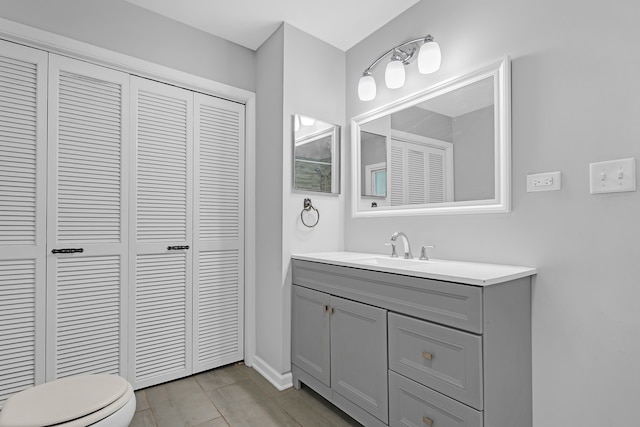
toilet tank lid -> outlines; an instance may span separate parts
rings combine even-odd
[[[92,375],[79,375],[60,379],[30,388],[10,397],[5,403],[0,414],[0,426],[25,427],[38,427],[54,425],[86,416],[113,403],[128,391],[128,381],[116,375],[102,374],[94,374]]]

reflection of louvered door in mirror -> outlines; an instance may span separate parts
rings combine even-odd
[[[176,87],[139,78],[132,77],[132,118],[133,153],[131,211],[132,242],[130,247],[132,300],[131,315],[133,323],[130,352],[130,377],[136,389],[192,374],[192,180],[193,93]]]
[[[51,54],[49,74],[48,191],[47,229],[47,336],[47,379],[51,380],[81,373],[117,373],[125,375],[124,333],[126,324],[127,224],[127,189],[128,111],[129,74]]]
[[[418,205],[429,203],[438,203],[453,201],[453,176],[447,165],[452,161],[446,157],[452,155],[451,151],[437,146],[423,144],[392,138],[390,150],[390,167],[389,182],[391,206]]]
[[[38,50],[0,41],[0,145],[0,409],[10,395],[44,381],[44,362],[45,264],[46,250],[45,235],[46,169],[46,89],[47,53]]]
[[[194,177],[194,238],[193,243],[194,269],[194,325],[194,372],[210,369],[243,359],[243,266],[244,170],[244,105],[195,93]]]

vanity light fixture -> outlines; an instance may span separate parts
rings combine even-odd
[[[315,123],[315,119],[304,116],[300,116],[300,121],[303,126],[313,126]]]
[[[373,100],[376,95],[376,83],[371,71],[381,60],[391,54],[390,60],[385,70],[385,83],[388,88],[393,89],[399,88],[403,86],[405,81],[405,66],[413,62],[417,55],[419,72],[423,74],[429,74],[438,70],[441,63],[441,52],[439,46],[430,34],[425,37],[411,40],[394,47],[382,55],[364,70],[363,74],[359,81],[358,88],[358,93],[360,101],[366,101]]]
[[[304,126],[313,126],[315,123],[315,119],[304,116],[295,115],[294,124],[294,130],[297,131],[299,130],[301,125]]]

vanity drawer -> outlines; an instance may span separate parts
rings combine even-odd
[[[479,410],[483,410],[482,337],[394,313],[388,313],[388,329],[389,369],[405,376]]]
[[[293,260],[292,269],[292,279],[294,284],[393,311],[405,313],[412,316],[476,333],[482,333],[482,288],[474,286],[367,270],[300,260]]]
[[[483,413],[441,394],[393,372],[389,370],[390,413],[389,426],[394,427],[426,427],[430,426],[437,427],[483,427]]]

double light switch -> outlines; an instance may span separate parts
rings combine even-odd
[[[636,190],[636,183],[635,162],[634,158],[625,159],[593,163],[590,164],[590,190],[591,194],[634,191]]]

